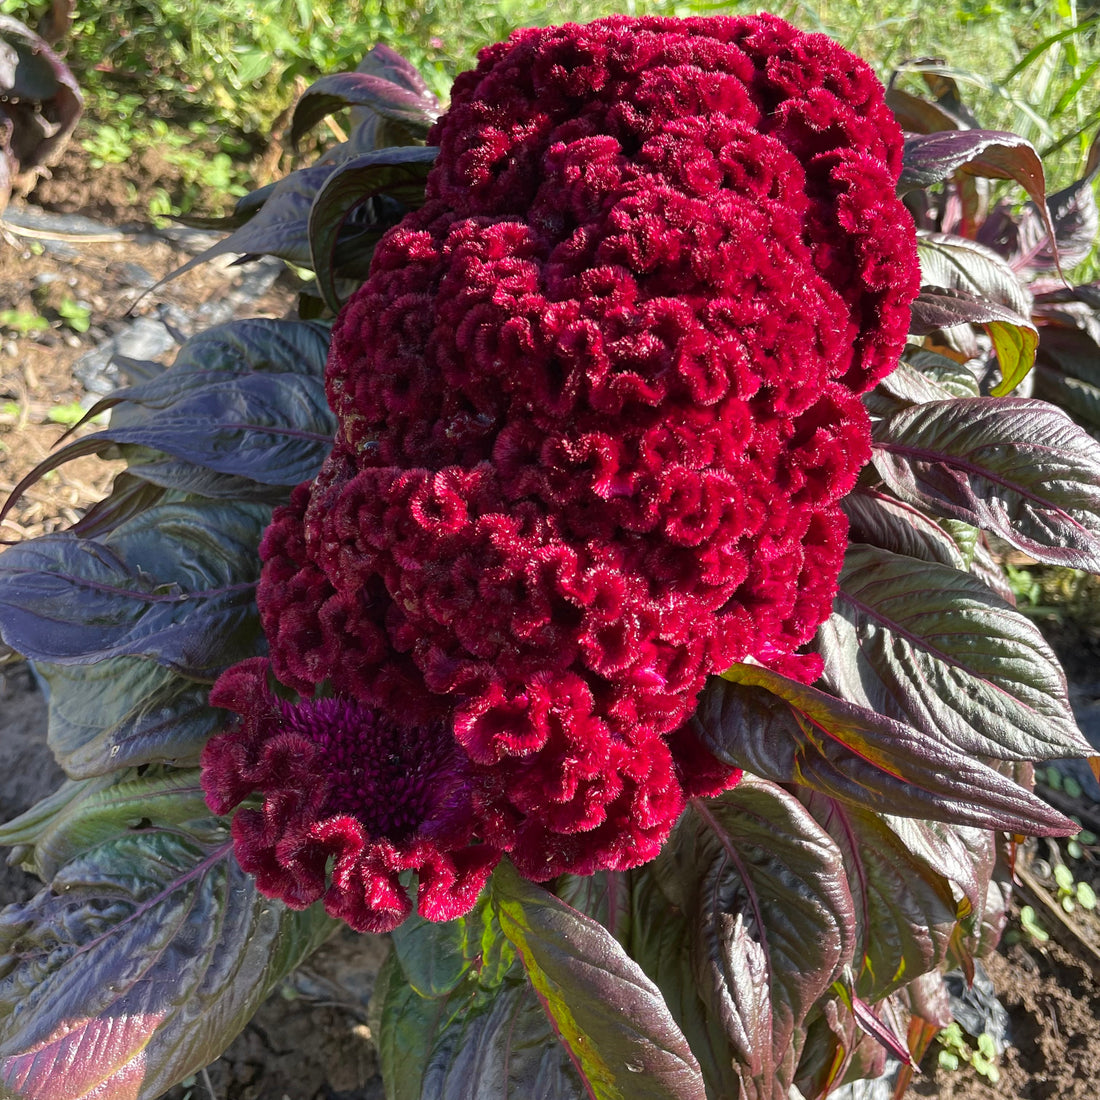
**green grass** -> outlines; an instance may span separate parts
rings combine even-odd
[[[473,64],[477,50],[518,26],[589,20],[610,13],[679,15],[753,12],[759,3],[668,0],[371,0],[111,0],[79,5],[66,55],[87,93],[89,120],[84,133],[103,160],[121,156],[147,138],[154,119],[171,118],[175,129],[239,161],[256,149],[275,118],[295,99],[295,87],[323,73],[351,69],[374,42],[386,42],[410,58],[442,97],[456,72]],[[1010,129],[1028,138],[1044,153],[1057,152],[1054,186],[1068,182],[1083,162],[1090,137],[1100,125],[1100,31],[1078,0],[953,0],[932,4],[924,0],[887,0],[871,5],[849,0],[776,0],[770,10],[805,28],[824,31],[871,62],[884,80],[909,58],[938,57],[954,72],[965,98],[986,128]],[[0,0],[0,9],[33,25],[45,4]],[[909,73],[900,79],[919,86],[920,77]]]

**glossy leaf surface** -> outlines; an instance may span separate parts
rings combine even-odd
[[[861,997],[875,1001],[943,961],[958,913],[950,878],[921,858],[890,825],[890,818],[806,790],[801,799],[815,820],[826,830],[842,854],[847,879],[853,896],[855,937],[855,990]]]
[[[400,126],[416,137],[423,138],[437,115],[439,108],[438,102],[421,80],[419,88],[411,86],[407,68],[398,74],[391,70],[382,75],[387,67],[375,65],[368,71],[334,74],[320,78],[300,98],[294,112],[290,138],[293,144],[310,128],[324,117],[344,107],[355,107],[367,110]]]
[[[308,230],[310,243],[311,265],[316,275],[319,289],[328,306],[337,312],[341,305],[337,288],[337,274],[366,278],[374,244],[406,211],[422,205],[427,174],[439,151],[434,147],[404,147],[365,153],[346,162],[328,178],[318,191],[309,214]],[[370,211],[369,204],[383,194],[397,207],[388,219],[381,211]],[[345,255],[341,255],[341,234],[354,222],[358,231],[356,243],[343,246]]]
[[[673,905],[686,915],[691,933],[686,946],[700,997],[721,1028],[732,1052],[743,1099],[786,1097],[797,1066],[807,1013],[852,958],[852,901],[839,849],[793,796],[771,783],[747,775],[738,786],[714,799],[694,799],[653,866],[654,873]]]
[[[977,399],[932,402],[899,411],[875,428],[872,460],[879,475],[899,497],[942,515],[991,531],[1042,562],[1100,571],[1100,445],[1060,410],[1046,403],[1023,398]]]
[[[849,520],[851,540],[877,546],[895,553],[960,569],[965,565],[962,551],[946,529],[913,506],[874,490],[857,489],[843,499],[842,507]]]
[[[928,331],[927,324],[936,320],[944,321],[956,317],[952,324],[970,320],[983,324],[992,341],[1003,379],[992,391],[994,396],[1002,396],[1016,387],[1033,366],[1039,334],[1030,320],[1031,298],[1010,266],[993,251],[972,241],[943,234],[922,234],[918,241],[923,286],[927,289],[927,297],[915,308],[916,331]],[[987,313],[988,317],[965,317],[966,312]]]
[[[145,657],[194,680],[209,680],[228,665],[258,651],[260,629],[253,597],[259,569],[257,545],[271,512],[265,506],[197,501],[161,504],[136,515],[97,542],[65,534],[49,535],[11,547],[0,556],[0,638],[28,658],[59,664],[87,665],[115,657]]]
[[[941,738],[932,737],[902,723],[757,666],[738,664],[708,683],[690,725],[717,756],[750,772],[780,783],[795,783],[865,809],[952,823],[1046,835],[1062,833],[1074,827],[1060,813],[990,767],[958,751]]]
[[[161,826],[129,823],[141,800],[103,811],[93,829],[85,819],[80,843],[38,896],[0,912],[0,1092],[19,1100],[72,1100],[77,1097],[106,1096],[116,1100],[153,1100],[178,1081],[215,1059],[255,1011],[275,983],[320,944],[333,925],[317,908],[296,914],[257,894],[252,880],[237,867],[224,827],[210,819]]]
[[[700,1068],[657,989],[604,926],[572,909],[545,890],[521,878],[509,864],[503,862],[492,876],[490,899],[501,928],[516,949],[529,980],[591,1094],[598,1100],[704,1100],[705,1094]]]
[[[1031,199],[1045,215],[1046,209],[1045,178],[1042,163],[1033,146],[1025,139],[1011,132],[968,129],[922,134],[911,134],[906,138],[903,153],[903,165],[898,187],[900,194],[915,188],[926,188],[948,179],[958,171],[987,178],[1014,180],[1022,185]],[[1054,226],[1046,216],[1045,227],[1050,238],[1054,238]]]
[[[1007,759],[1038,760],[1079,755],[1088,749],[1070,709],[1065,677],[1052,650],[1034,624],[994,595],[983,583],[961,570],[858,544],[850,547],[841,574],[833,615],[819,630],[815,646],[825,659],[825,685],[838,696],[914,727],[931,738],[942,737],[963,753]]]

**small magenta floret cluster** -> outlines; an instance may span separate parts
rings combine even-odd
[[[754,18],[625,19],[518,32],[455,81],[451,107],[428,137],[440,149],[423,204],[380,242],[368,280],[343,309],[334,331],[325,384],[340,427],[333,453],[314,482],[299,487],[265,534],[259,604],[271,657],[227,672],[214,697],[243,720],[206,750],[206,790],[218,813],[259,792],[264,805],[235,815],[238,856],[266,891],[299,906],[324,897],[328,908],[361,930],[393,927],[410,910],[399,874],[418,872],[420,912],[440,920],[465,912],[503,853],[530,879],[635,866],[654,857],[688,797],[720,791],[739,777],[707,754],[685,725],[707,676],[748,658],[808,681],[819,671],[814,658],[796,653],[830,612],[847,531],[838,503],[869,456],[869,420],[859,397],[895,366],[918,282],[913,223],[895,196],[902,140],[870,68],[829,40],[762,15]]]

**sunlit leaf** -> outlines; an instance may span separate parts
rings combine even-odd
[[[690,726],[718,758],[779,783],[795,783],[866,809],[938,821],[1043,835],[1073,830],[1068,820],[1023,788],[943,740],[812,687],[798,683],[759,666],[738,664],[708,682]]]
[[[387,78],[398,74],[391,72],[383,76],[376,65],[372,71],[335,74],[320,78],[300,98],[294,112],[290,136],[291,144],[296,143],[304,133],[324,117],[344,107],[363,108],[406,129],[413,136],[423,139],[438,113],[439,103],[424,85],[415,91],[410,85],[405,71],[396,81]]]
[[[957,519],[992,532],[1042,562],[1100,571],[1100,445],[1060,410],[1044,402],[1020,398],[985,399],[981,398],[932,402],[903,409],[875,427],[872,461],[878,473],[897,496],[941,516]]]
[[[67,863],[57,868],[50,885],[26,903],[9,906],[0,915],[0,1091],[18,1100],[64,1100],[95,1096],[152,1100],[220,1055],[278,981],[323,941],[333,924],[316,908],[297,914],[258,894],[253,881],[237,867],[224,826],[208,818],[165,825],[143,822],[127,828],[127,822],[162,804],[155,796],[144,808],[140,798],[125,800],[116,810],[102,802],[98,815],[71,823],[70,835],[80,839]]]
[[[713,799],[694,799],[656,861],[654,872],[672,903],[687,916],[691,932],[687,947],[700,997],[721,1026],[732,1049],[743,1100],[786,1097],[797,1066],[807,1014],[852,958],[852,900],[838,847],[794,797],[773,784],[747,775],[737,787]]]
[[[841,852],[854,903],[855,959],[855,988],[860,996],[875,1002],[918,975],[937,966],[943,960],[958,915],[951,880],[910,848],[907,839],[892,829],[888,818],[807,790],[800,795],[805,806],[831,837]]]
[[[986,178],[1014,180],[1023,186],[1042,218],[1048,241],[1055,239],[1055,228],[1047,211],[1044,170],[1039,155],[1028,140],[1010,132],[968,129],[924,134],[911,134],[906,137],[903,154],[903,165],[898,185],[899,194],[917,188],[926,188],[948,179],[957,172]]]
[[[829,690],[851,702],[910,725],[931,737],[942,736],[964,754],[1024,760],[1050,759],[1078,755],[1087,748],[1070,709],[1065,678],[1055,656],[1035,625],[995,596],[981,582],[956,568],[858,544],[849,547],[832,616],[819,630],[815,646],[825,659],[824,681]]]
[[[957,543],[944,528],[911,505],[871,489],[858,489],[842,499],[842,507],[849,520],[850,540],[863,542],[900,554],[954,568],[965,568],[964,558]]]
[[[922,296],[914,311],[915,332],[933,331],[932,326],[943,328],[970,322],[982,324],[989,335],[1002,372],[1002,380],[992,391],[995,397],[1010,392],[1027,374],[1034,362],[1038,333],[1030,320],[1031,298],[1010,266],[993,251],[975,242],[942,234],[921,234],[918,245],[922,276]]]
[[[575,911],[543,889],[522,879],[508,863],[501,863],[491,879],[490,900],[502,930],[515,947],[538,998],[594,1098],[608,1100],[629,1096],[644,1100],[703,1100],[705,1093],[700,1069],[658,990],[605,927]]]

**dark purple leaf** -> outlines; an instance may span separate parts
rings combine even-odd
[[[710,1014],[720,1022],[731,1048],[743,1100],[786,1097],[799,1060],[806,1016],[852,959],[852,900],[838,847],[791,794],[765,781],[747,775],[737,787],[713,799],[694,799],[654,864],[654,873],[673,905],[686,915],[691,931],[688,947],[698,992]]]
[[[936,365],[935,369],[923,370],[904,360],[868,394],[864,398],[864,403],[874,417],[888,416],[902,407],[960,396],[958,389],[963,386],[963,396],[978,396],[977,379],[967,368],[935,353],[923,352],[921,361],[932,360]],[[942,363],[952,363],[953,371],[945,377],[942,373]]]
[[[886,102],[892,111],[901,129],[912,134],[928,134],[965,128],[964,124],[941,105],[917,96],[892,85],[886,91]]]
[[[934,382],[944,393],[940,396],[949,397],[973,397],[979,395],[979,383],[974,373],[967,366],[948,356],[932,350],[911,345],[907,348],[903,362]]]
[[[38,896],[0,912],[0,1092],[16,1100],[66,1100],[90,1095],[152,1100],[220,1055],[277,983],[325,939],[333,925],[317,907],[297,914],[258,894],[253,880],[237,866],[225,827],[212,819],[185,821],[182,809],[200,810],[201,796],[178,789],[171,798],[164,778],[157,776],[118,786],[118,804],[112,804],[104,791],[85,792],[93,806],[84,813],[72,805],[52,836],[53,847],[68,854]],[[150,797],[147,805],[139,795],[144,783]],[[158,822],[155,815],[166,807],[170,816]],[[193,788],[197,774],[186,773]]]
[[[215,217],[208,217],[193,215],[173,215],[173,220],[191,228],[207,230],[229,230],[239,228],[255,216],[273,194],[281,181],[274,180],[238,198],[234,205],[233,211],[228,215]]]
[[[508,863],[501,863],[491,879],[490,903],[502,930],[514,946],[541,1004],[592,1095],[629,1095],[640,1100],[705,1100],[705,1091],[700,1068],[657,988],[602,925],[574,910],[543,889],[521,878]]]
[[[1041,364],[1036,368],[1035,396],[1059,407],[1071,415],[1094,435],[1100,430],[1100,388],[1078,378],[1064,375]]]
[[[940,737],[965,754],[1003,759],[1042,760],[1087,754],[1088,746],[1078,729],[1069,705],[1065,678],[1054,654],[1035,625],[991,593],[981,581],[958,569],[858,544],[849,548],[841,574],[833,614],[819,631],[814,644],[825,660],[824,682],[828,690],[853,703],[906,724],[933,738]]]
[[[445,922],[435,922],[413,915],[393,932],[393,941],[398,962],[408,984],[419,996],[434,999],[448,997],[479,962],[485,904],[482,900],[470,915]]]
[[[435,117],[440,113],[439,100],[430,90],[417,69],[409,61],[387,46],[380,44],[371,49],[356,68],[356,72],[383,79],[414,95],[423,103],[428,114]],[[414,144],[420,140],[418,134],[378,114],[368,106],[351,106],[349,112],[350,129],[349,142],[356,152],[368,152],[390,146]]]
[[[794,1084],[803,1097],[825,1097],[846,1081],[862,1081],[882,1077],[886,1070],[886,1054],[884,1049],[858,1028],[852,1010],[834,993],[821,1001],[807,1029],[807,1035]],[[857,1084],[852,1091],[853,1098],[862,1095]]]
[[[902,170],[898,182],[899,194],[918,188],[928,188],[949,179],[963,167],[978,175],[988,174],[988,169],[992,169],[993,178],[1006,179],[1019,178],[1018,172],[1028,181],[1024,186],[1034,187],[1037,182],[1045,191],[1045,179],[1037,152],[1028,140],[1009,132],[954,128],[936,132],[907,134],[904,141]]]
[[[1042,211],[1046,211],[1045,179],[1041,160],[1034,148],[1026,139],[1009,132],[968,129],[926,134],[909,135],[904,142],[903,166],[898,185],[899,194],[917,188],[925,188],[948,179],[958,171],[986,178],[1015,180],[1022,185],[1031,199]],[[1045,226],[1050,238],[1054,238],[1054,227],[1047,216]]]
[[[84,419],[114,409],[110,427],[67,444],[43,461],[21,480],[0,512],[1,519],[27,487],[51,470],[81,455],[107,453],[119,444],[138,478],[167,488],[201,495],[270,500],[271,491],[257,491],[256,485],[277,487],[282,491],[314,476],[331,447],[336,425],[325,398],[322,374],[328,348],[328,325],[252,318],[212,328],[185,342],[171,368],[136,386],[120,390],[94,404]],[[125,513],[148,502],[148,494],[130,486],[118,506]]]
[[[312,262],[310,227],[311,206],[329,178],[342,172],[345,165],[369,156],[378,167],[372,192],[356,202],[357,222],[346,227],[346,239],[336,242],[357,256],[361,264],[369,261],[372,244],[409,209],[398,197],[391,198],[383,181],[386,166],[396,166],[392,173],[395,192],[417,206],[422,202],[423,186],[415,185],[415,178],[424,179],[426,166],[418,177],[408,164],[434,159],[435,150],[420,146],[375,149],[372,141],[350,141],[332,149],[315,164],[299,170],[277,182],[257,210],[242,211],[240,202],[232,220],[235,225],[245,213],[247,217],[234,232],[171,273],[162,283],[222,254],[272,255],[307,268]]]
[[[563,875],[552,881],[552,892],[567,905],[602,924],[616,939],[625,944],[629,942],[632,928],[631,917],[631,888],[626,873],[617,871],[603,871],[588,875]]]
[[[1060,329],[1076,329],[1088,334],[1096,344],[1100,344],[1100,281],[1072,286],[1057,286],[1037,292],[1034,297],[1033,314],[1042,326]]]
[[[412,63],[392,48],[383,44],[377,44],[363,57],[355,72],[385,80],[416,96],[427,112],[439,112],[440,106],[437,97],[431,92],[420,73]]]
[[[197,770],[185,770],[168,767],[138,772],[126,768],[110,774],[78,780],[66,780],[60,788],[12,821],[0,827],[0,845],[21,847],[20,864],[48,884],[68,865],[104,844],[155,819],[161,829],[209,817]]]
[[[879,1019],[868,1004],[856,996],[852,998],[854,1014],[859,1027],[878,1042],[895,1058],[916,1068],[906,1045],[889,1026]]]
[[[997,560],[986,544],[984,537],[980,537],[975,541],[969,567],[969,572],[1009,606],[1015,608],[1017,602],[1002,563]],[[952,524],[956,521],[943,521]]]
[[[226,378],[180,394],[172,404],[160,409],[145,405],[146,413],[137,423],[114,424],[66,446],[34,472],[40,474],[82,454],[104,454],[112,444],[143,447],[219,473],[248,478],[264,485],[291,487],[314,476],[331,449],[335,426],[320,381],[290,374],[259,373]]]
[[[110,494],[89,508],[70,530],[81,537],[93,539],[100,538],[129,518],[136,515],[159,502],[165,493],[162,488],[138,477],[126,470],[115,477]]]
[[[179,277],[188,271],[221,255],[233,253],[244,255],[272,255],[304,267],[310,262],[307,228],[309,210],[316,192],[334,169],[334,163],[326,156],[316,164],[295,171],[273,184],[259,209],[250,213],[240,226],[226,238],[200,253],[165,277],[157,286]]]
[[[998,836],[993,839],[996,855],[988,881],[987,891],[980,921],[975,926],[972,935],[972,955],[978,959],[984,958],[997,948],[1000,943],[1009,919],[1013,892],[1013,877],[1012,864],[1014,857],[1008,854],[1014,843],[1009,837]]]
[[[981,299],[1005,306],[1018,316],[1029,318],[1033,299],[1015,271],[994,251],[973,241],[944,233],[923,233],[918,236],[918,254],[921,266],[922,285],[938,288],[964,291]]]
[[[1100,572],[1100,445],[1060,410],[1044,402],[1021,398],[979,398],[933,402],[901,410],[875,427],[872,461],[878,473],[897,496],[941,516],[954,518],[992,532],[1040,561]]]
[[[23,189],[28,189],[40,169],[56,162],[74,130],[83,108],[83,100],[72,72],[42,38],[13,18],[0,13],[0,127],[6,140],[0,140],[0,161],[4,161],[3,148],[9,152],[9,185],[23,176]],[[0,200],[5,197],[0,186]]]
[[[965,126],[972,129],[980,129],[978,120],[964,102],[956,76],[966,75],[950,68],[941,58],[917,58],[909,64],[910,70],[919,73],[925,85],[940,107],[949,112]]]
[[[698,737],[721,759],[778,783],[795,783],[864,809],[943,822],[1040,835],[1060,834],[1074,826],[1046,804],[985,764],[909,726],[757,666],[737,665],[708,683],[691,724]]]
[[[284,502],[288,495],[286,486],[267,486],[248,478],[222,473],[179,459],[175,459],[139,446],[123,445],[117,448],[119,456],[127,462],[129,472],[162,491],[169,491],[221,500],[255,501],[276,505]],[[84,534],[74,526],[74,532]]]
[[[35,668],[49,686],[48,744],[59,764],[72,777],[83,777],[158,761],[195,762],[208,737],[225,723],[225,712],[207,706],[209,684],[192,681],[155,662],[140,658],[114,658],[91,665],[54,665],[38,661]]]
[[[1043,322],[1040,329],[1040,361],[1063,375],[1083,381],[1094,387],[1100,388],[1100,303],[1094,306],[1083,301],[1067,303],[1040,303],[1038,309]],[[1080,291],[1091,288],[1076,288]]]
[[[831,837],[843,856],[846,876],[852,892],[856,943],[853,967],[855,992],[873,1003],[908,982],[913,976],[937,967],[946,956],[950,938],[959,915],[951,879],[906,842],[909,838],[893,830],[891,819],[805,789],[801,795],[804,805]]]
[[[971,292],[925,285],[912,306],[912,319],[909,332],[915,335],[923,335],[962,324],[987,324],[991,322],[1000,322],[1021,327],[1033,328],[1029,320],[1008,308]]]
[[[337,274],[348,274],[348,258],[339,256],[341,234],[347,235],[345,227],[368,204],[384,195],[398,203],[396,215],[388,219],[380,214],[368,216],[362,230],[370,247],[362,250],[351,273],[365,277],[374,244],[384,231],[408,209],[422,205],[426,178],[439,150],[434,147],[404,147],[363,154],[346,162],[331,174],[317,193],[309,215],[308,229],[312,265],[320,291],[330,308],[337,312],[341,305],[336,287]]]
[[[956,325],[971,320],[963,303],[972,296],[994,308],[989,319],[977,318],[985,327],[992,341],[1002,374],[1002,381],[992,390],[993,396],[1001,396],[1011,391],[1026,376],[1034,361],[1039,336],[1030,320],[1031,298],[1015,273],[995,252],[971,241],[943,234],[922,234],[918,242],[923,284],[934,298],[917,308],[917,326],[957,316]],[[949,291],[963,292],[956,302],[947,300]],[[1001,315],[996,306],[1004,306],[1009,312]],[[921,309],[930,313],[922,317]]]
[[[896,85],[899,74],[909,72],[919,75],[935,101],[929,106],[934,106],[941,112],[944,119],[943,124],[929,127],[931,131],[979,128],[979,122],[963,101],[955,75],[959,75],[956,71],[948,68],[944,59],[933,57],[919,57],[903,61],[891,75],[889,88],[887,92],[887,102],[894,110],[895,97],[899,94]],[[903,124],[903,129],[923,129],[919,126],[912,127]]]
[[[377,74],[376,71],[335,74],[318,79],[300,98],[294,112],[289,140],[293,145],[314,125],[326,116],[345,107],[363,108],[407,131],[411,138],[424,138],[438,114],[439,106],[435,97],[424,87],[414,91],[404,79],[397,82]]]
[[[49,535],[11,547],[0,556],[0,635],[5,643],[28,658],[66,665],[92,665],[112,657],[145,657],[195,680],[210,680],[224,667],[256,652],[261,634],[253,597],[259,570],[257,546],[271,509],[258,505],[196,501],[161,504],[126,521],[97,542],[65,534]]]
[[[1100,132],[1092,143],[1088,168],[1084,177],[1048,197],[1045,210],[1053,224],[1057,251],[1051,250],[1046,219],[1041,208],[1034,203],[1026,205],[1018,220],[1013,263],[1052,272],[1061,264],[1069,268],[1083,261],[1095,247],[1100,226],[1100,216],[1092,183],[1097,175],[1100,152]]]
[[[676,875],[677,869],[668,863],[657,861],[629,873],[631,924],[628,951],[658,987],[675,1021],[687,1039],[703,1073],[708,1096],[736,1096],[740,1089],[735,1057],[719,1017],[709,1009],[709,997],[704,999],[692,955],[693,930],[687,914],[667,896],[664,889],[658,885],[657,870]],[[675,883],[667,883],[677,899],[681,896],[681,887]]]
[[[914,507],[875,490],[858,488],[842,500],[842,507],[849,520],[849,536],[852,541],[867,543],[896,553],[954,568],[963,568],[965,564],[960,548],[947,531]]]

